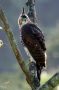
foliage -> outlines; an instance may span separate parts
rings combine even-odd
[[[17,90],[31,90],[31,89],[27,83],[23,74],[21,70],[17,70],[19,71],[11,72],[0,72],[0,90],[14,90],[12,89]],[[41,80],[41,85],[46,82],[49,78],[50,76],[51,78],[51,74],[49,77],[48,74],[46,75],[45,76],[43,72],[42,74],[43,78]]]

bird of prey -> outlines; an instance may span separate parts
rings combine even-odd
[[[22,41],[24,45],[28,50],[30,54],[33,58],[35,60],[32,61],[31,59],[31,62],[35,62],[36,63],[37,73],[38,78],[40,81],[40,68],[41,70],[44,66],[45,68],[46,56],[46,49],[44,36],[42,32],[38,26],[32,22],[31,21],[26,13],[23,11],[21,15],[20,15],[18,19],[18,23],[21,34]]]

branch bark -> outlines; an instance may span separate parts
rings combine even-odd
[[[27,8],[28,6],[28,15],[32,22],[35,23],[36,23],[36,15],[35,4],[35,0],[28,0],[26,3]]]

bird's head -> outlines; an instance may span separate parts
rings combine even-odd
[[[18,19],[18,25],[21,27],[27,23],[31,22],[27,14],[25,12],[23,7],[23,12],[21,14]]]

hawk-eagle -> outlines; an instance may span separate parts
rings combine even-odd
[[[41,69],[46,66],[45,65],[46,60],[45,62],[46,58],[46,49],[44,36],[42,32],[39,28],[38,26],[31,22],[31,21],[27,15],[26,13],[25,15],[24,11],[19,17],[18,19],[18,23],[21,34],[22,42],[23,42],[25,46],[28,50],[31,55],[36,63],[37,71],[37,75],[39,80],[40,80],[40,76],[39,73],[40,75],[39,71],[41,67]],[[32,59],[31,62],[33,62]]]

